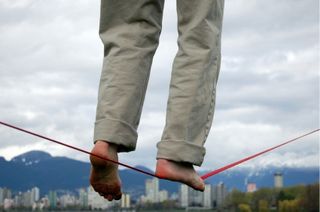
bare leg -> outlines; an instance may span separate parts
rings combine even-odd
[[[91,167],[90,182],[96,192],[97,192],[102,196],[110,201],[114,199],[116,200],[120,199],[122,194],[121,191],[121,183],[118,172],[118,165],[101,159],[94,156],[90,156],[90,160],[92,165]],[[118,161],[117,146],[103,141],[97,141],[94,147],[91,152],[97,155],[104,157],[109,158],[113,160]]]
[[[203,191],[204,191],[205,186],[203,181],[199,175],[198,175],[194,169],[192,164],[188,163],[181,163],[169,160],[163,159],[158,159],[157,162],[156,171],[156,175],[160,178],[166,179],[168,180],[181,182],[191,187],[196,190]]]

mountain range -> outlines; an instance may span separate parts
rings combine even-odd
[[[9,188],[15,192],[24,191],[36,186],[40,188],[41,195],[47,194],[49,190],[53,190],[76,191],[77,189],[89,186],[89,179],[90,165],[88,162],[84,162],[64,157],[52,157],[49,153],[41,151],[30,151],[15,157],[8,161],[4,158],[0,156],[0,187],[5,187]],[[274,173],[279,172],[283,173],[284,186],[288,186],[300,184],[309,184],[319,182],[319,167],[309,168],[270,167],[259,170],[238,169],[231,169],[207,179],[206,183],[215,184],[222,182],[230,189],[234,188],[245,191],[247,182],[255,182],[258,188],[265,187],[272,187],[274,183],[273,178]],[[129,193],[136,198],[144,193],[145,180],[151,177],[129,169],[120,170],[120,176],[122,180],[123,191]],[[160,180],[160,189],[167,189],[169,193],[178,192],[179,184],[177,183],[164,180]],[[153,172],[147,168],[140,166],[136,167],[151,172]]]

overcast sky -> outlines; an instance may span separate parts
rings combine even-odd
[[[222,41],[222,65],[218,85],[215,118],[206,144],[207,152],[202,169],[214,169],[319,127],[319,0],[314,0],[226,0],[224,17]],[[98,35],[99,13],[100,0],[0,0],[0,120],[11,123],[88,150],[92,148],[92,139],[97,99],[97,92],[103,57],[103,47]],[[166,1],[160,45],[155,55],[139,131],[137,151],[119,156],[121,161],[133,165],[141,164],[154,169],[156,150],[156,144],[160,139],[165,122],[165,113],[172,62],[177,49],[176,15],[175,0]],[[319,134],[315,134],[244,164],[240,167],[290,166],[309,167],[319,166]],[[44,150],[55,156],[63,156],[88,161],[87,155],[0,126],[0,155],[9,160],[14,156],[30,150]]]

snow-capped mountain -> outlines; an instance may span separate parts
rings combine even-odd
[[[75,191],[76,189],[89,186],[90,163],[75,160],[65,157],[54,157],[45,152],[39,151],[32,151],[17,156],[8,162],[2,157],[0,157],[0,187],[7,187],[15,191],[25,191],[35,186],[39,187],[41,191],[41,195],[47,194],[48,190],[68,190]],[[215,184],[223,182],[228,189],[236,188],[240,190],[245,190],[248,182],[256,183],[258,188],[265,187],[273,187],[274,182],[273,177],[274,173],[279,172],[283,173],[284,186],[288,186],[300,184],[311,184],[319,181],[319,167],[309,168],[267,167],[261,169],[245,169],[241,168],[231,169],[206,179],[206,183]],[[123,191],[132,194],[134,198],[144,193],[145,181],[150,177],[128,169],[120,170],[120,176],[122,180]],[[178,191],[180,183],[171,182],[164,180],[160,180],[160,189],[167,189],[170,193]],[[151,172],[148,168],[140,166],[138,168]]]
[[[15,157],[11,160],[12,162],[20,164],[23,164],[27,166],[34,164],[36,164],[40,162],[40,161],[44,161],[49,159],[53,157],[48,153],[41,151],[30,151]]]

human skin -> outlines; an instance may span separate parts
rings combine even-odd
[[[97,192],[106,199],[110,201],[120,199],[122,194],[121,191],[121,181],[119,176],[118,165],[114,163],[106,161],[100,158],[91,155],[90,158],[91,164],[90,183],[96,192]],[[196,190],[203,191],[205,186],[203,181],[199,175],[195,171],[192,164],[187,163],[175,162],[170,160],[164,159],[158,159],[157,162],[155,175],[159,178],[183,183],[191,187]],[[109,143],[105,141],[97,141],[91,153],[110,159],[114,161],[118,161],[118,157],[117,146],[113,144]]]

